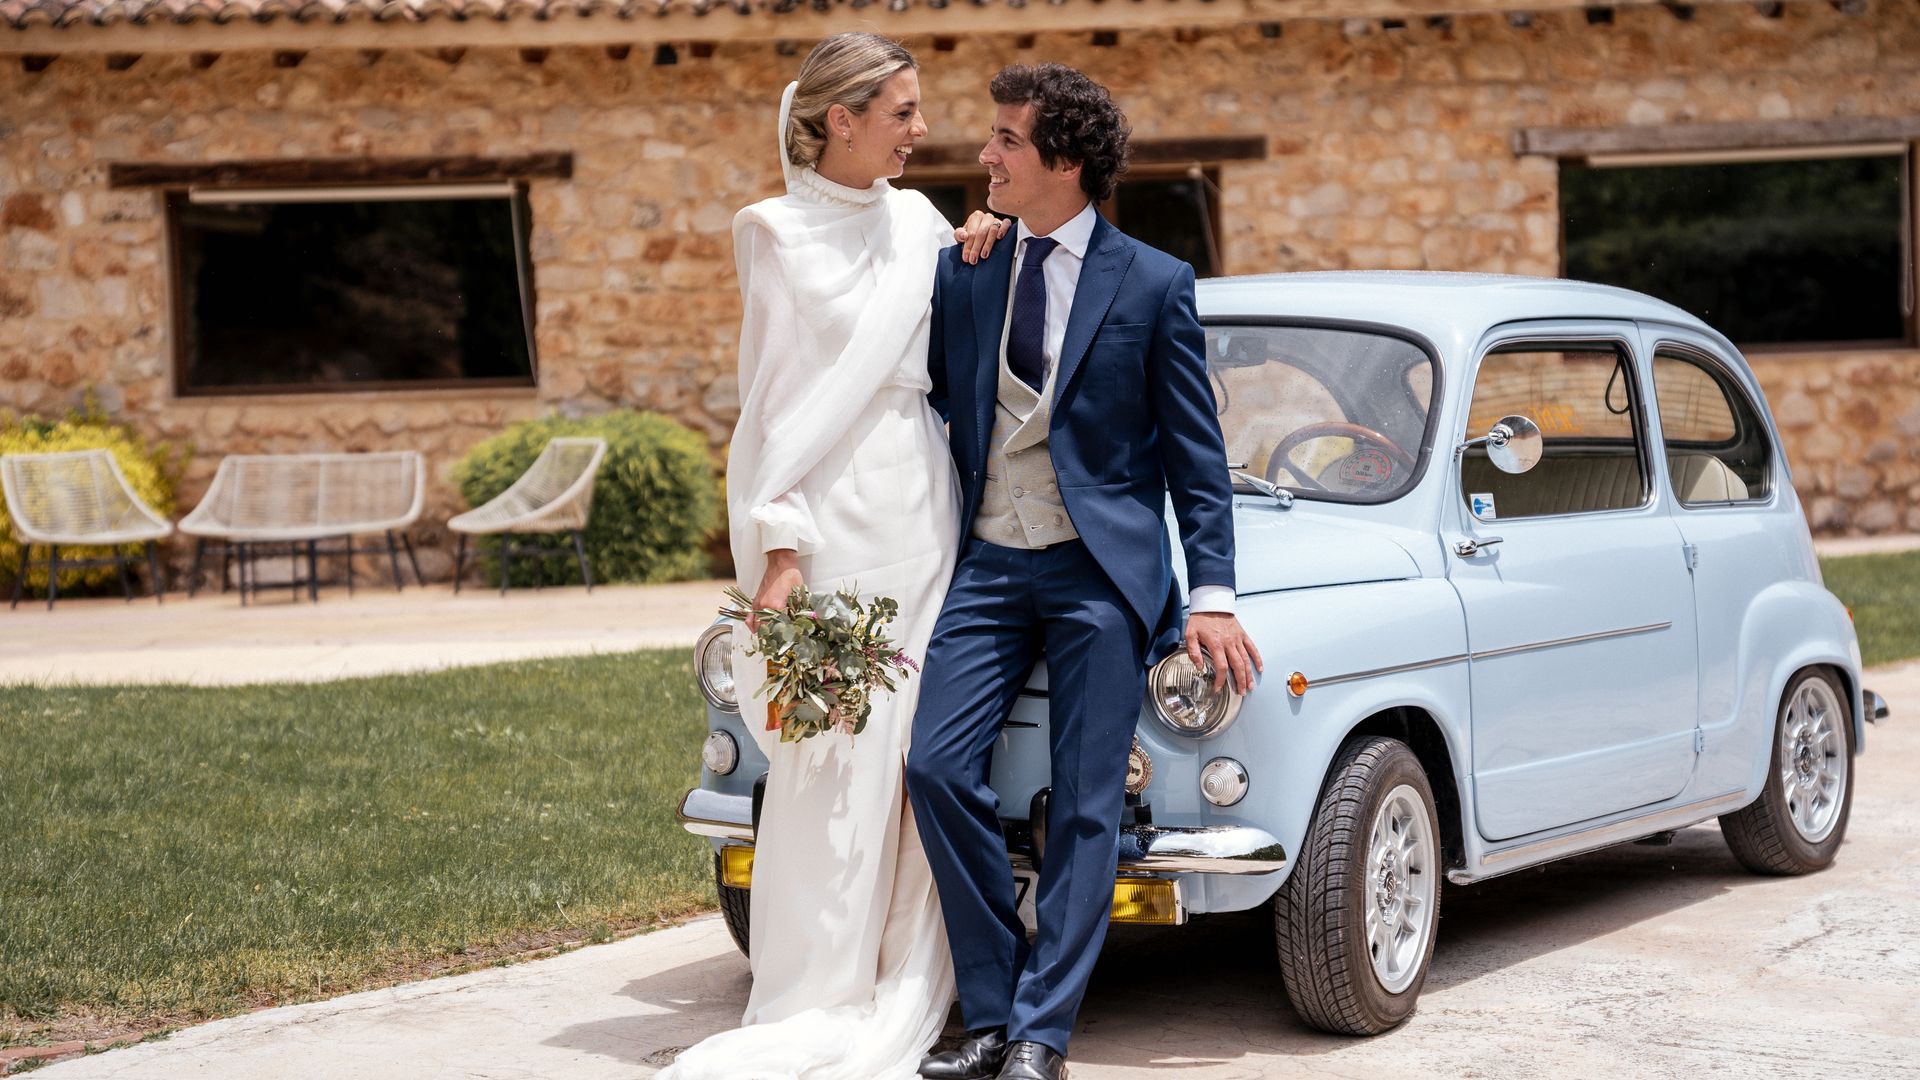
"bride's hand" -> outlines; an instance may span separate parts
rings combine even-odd
[[[1012,222],[985,211],[977,210],[971,213],[965,225],[955,230],[955,240],[963,245],[962,258],[969,265],[977,264],[988,256],[998,240],[1005,236]]]
[[[790,593],[796,588],[805,584],[797,564],[797,552],[789,547],[767,552],[767,567],[753,601],[753,609],[784,609]],[[758,632],[758,618],[750,613],[747,622],[749,629]]]

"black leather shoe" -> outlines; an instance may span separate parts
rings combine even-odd
[[[1008,1049],[1005,1061],[998,1075],[998,1080],[1067,1080],[1066,1058],[1043,1044],[1027,1041],[1016,1041]]]
[[[995,1080],[1008,1051],[1005,1028],[994,1028],[970,1033],[967,1039],[954,1049],[930,1055],[920,1064],[919,1075],[927,1080]]]

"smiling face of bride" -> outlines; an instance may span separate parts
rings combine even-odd
[[[839,102],[828,107],[826,119],[827,139],[816,167],[821,177],[852,188],[868,188],[876,179],[900,177],[916,144],[929,133],[920,108],[920,86],[915,69],[906,66],[889,77],[863,111],[857,113]]]

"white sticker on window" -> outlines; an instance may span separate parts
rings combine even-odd
[[[1472,493],[1470,497],[1470,506],[1475,517],[1484,520],[1492,520],[1497,518],[1495,499],[1491,493]]]

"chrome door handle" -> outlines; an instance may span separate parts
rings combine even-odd
[[[1482,538],[1461,540],[1454,545],[1453,551],[1456,556],[1463,558],[1472,558],[1486,548],[1503,542],[1503,538],[1495,536]]]

